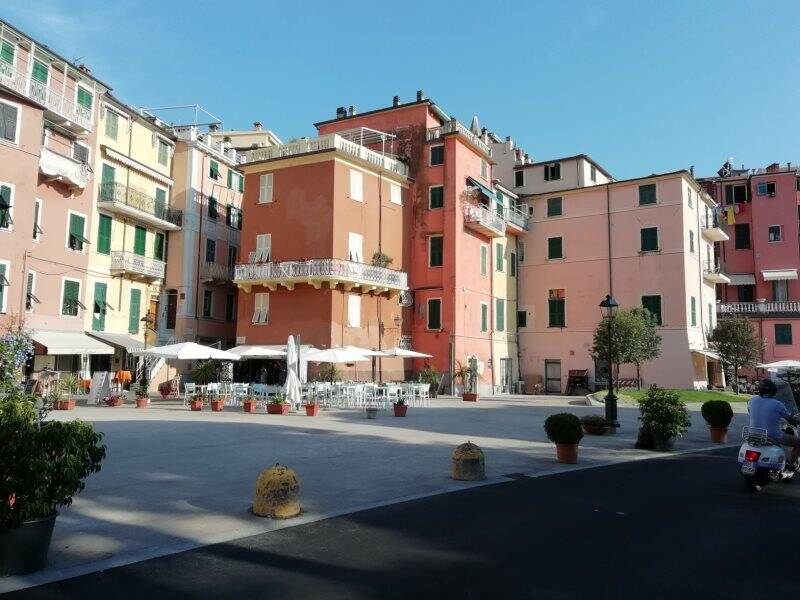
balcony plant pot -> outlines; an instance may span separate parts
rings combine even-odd
[[[377,417],[378,412],[378,408],[376,407],[367,407],[366,410],[367,418],[370,419],[376,419]]]
[[[462,395],[462,399],[463,401],[472,402],[477,402],[479,396],[477,392],[464,392]]]
[[[253,413],[257,412],[257,403],[253,400],[245,400],[243,403],[243,409],[245,413]]]
[[[564,443],[555,443],[556,449],[556,458],[559,463],[568,464],[576,464],[578,461],[578,444]]]
[[[21,575],[40,570],[45,566],[55,521],[59,513],[55,512],[47,517],[25,521],[18,527],[0,531],[0,576]]]
[[[136,400],[136,408],[140,409],[144,409],[148,408],[149,402],[149,398],[145,397],[137,397]]]
[[[195,411],[202,411],[203,407],[203,401],[201,400],[190,400],[189,402],[190,410]]]
[[[210,403],[212,412],[222,412],[224,404],[224,400],[212,400]]]
[[[291,407],[288,403],[278,404],[271,403],[267,405],[267,410],[268,414],[285,415],[289,413]]]
[[[724,444],[728,442],[728,427],[709,427],[710,437],[710,441],[713,443],[719,443]]]
[[[319,405],[317,404],[306,404],[305,406],[306,416],[312,417],[315,416],[319,415]]]
[[[666,436],[653,430],[652,434],[654,450],[662,452],[670,452],[674,450],[675,444],[676,436]]]
[[[393,404],[394,414],[395,417],[406,417],[408,405],[404,404]]]
[[[74,399],[61,399],[56,401],[56,407],[55,405],[56,410],[74,410],[76,404]]]

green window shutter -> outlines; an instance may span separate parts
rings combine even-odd
[[[695,327],[697,323],[696,320],[696,299],[692,296],[690,299],[690,309],[691,325]]]
[[[227,186],[229,189],[233,189],[233,178],[234,172],[230,169],[228,169],[227,176]]]
[[[243,193],[244,191],[244,176],[239,174],[238,179],[238,191]]]
[[[549,313],[549,327],[565,327],[565,299],[549,299],[548,303]]]
[[[219,177],[219,166],[218,162],[212,160],[211,162],[210,160],[209,176],[213,179],[218,179]]]
[[[443,195],[443,187],[438,186],[430,188],[429,208],[434,209],[442,208],[444,204]]]
[[[791,324],[774,324],[775,336],[775,345],[792,345],[792,328]]]
[[[99,215],[97,248],[98,253],[109,255],[110,253],[112,226],[112,219],[110,216],[103,214]]]
[[[32,78],[37,81],[41,83],[47,83],[48,79],[48,75],[49,69],[46,65],[35,59],[34,62],[32,72]]]
[[[104,163],[102,166],[100,190],[100,197],[104,200],[114,200],[115,196],[115,168]]]
[[[79,306],[78,306],[80,286],[79,282],[67,280],[64,283],[62,303],[62,315],[73,316],[77,316]]]
[[[134,253],[141,256],[145,256],[146,238],[146,228],[141,226],[135,226],[134,247]]]
[[[503,272],[504,268],[504,246],[500,243],[496,243],[496,270],[499,272]]]
[[[443,237],[439,236],[435,237],[431,237],[429,242],[430,246],[429,266],[436,267],[443,266]]]
[[[9,286],[0,285],[0,313],[5,313],[6,311],[5,305],[6,293],[6,288]],[[6,274],[6,264],[0,264],[0,281],[4,281]]]
[[[496,301],[496,314],[495,312],[496,320],[496,331],[505,331],[505,300],[497,298]]]
[[[563,214],[563,201],[561,197],[556,197],[552,198],[547,198],[547,217],[560,216]]]
[[[639,205],[648,205],[655,204],[657,200],[656,195],[656,184],[648,184],[644,185],[640,185],[638,188],[639,196]]]
[[[78,251],[83,251],[85,237],[84,239],[85,218],[76,214],[70,213],[68,246],[72,249]]]
[[[129,317],[129,322],[128,331],[132,334],[138,334],[139,330],[140,318],[141,290],[137,289],[131,289],[130,294]]]
[[[34,215],[32,237],[34,240],[38,240],[41,230],[39,225],[40,221],[40,202],[34,202]]]
[[[216,198],[210,196],[208,202],[208,217],[214,219],[218,219],[218,206]]]
[[[11,44],[7,42],[2,42],[2,45],[0,45],[0,60],[1,60],[13,66],[14,58],[14,53],[15,47]]]
[[[93,101],[93,94],[79,86],[77,94],[77,100],[78,104],[90,110],[92,109]]]
[[[105,132],[106,136],[115,140],[118,138],[119,117],[116,112],[110,110],[106,110],[105,123]]]
[[[0,104],[0,138],[7,140],[13,143],[16,142],[17,136],[17,130],[18,108],[9,104]]]
[[[552,238],[548,238],[548,259],[558,259],[563,258],[563,238],[559,237]]]
[[[481,275],[487,275],[488,269],[488,247],[483,245],[482,245],[480,249],[480,269]]]
[[[155,197],[155,216],[162,219],[166,218],[167,209],[166,190],[160,188],[156,188]]]
[[[160,139],[158,142],[158,161],[160,165],[167,166],[168,164],[168,145]]]
[[[481,304],[481,332],[488,332],[488,304]]]
[[[10,227],[11,223],[11,210],[12,206],[11,193],[11,188],[4,185],[0,187],[0,228],[6,229]]]
[[[661,296],[658,295],[642,296],[642,306],[654,316],[658,325],[662,325]]]
[[[654,227],[641,229],[641,251],[655,251],[659,250],[658,237],[658,229]]]
[[[154,240],[154,258],[158,259],[163,261],[164,257],[164,246],[165,238],[163,233],[156,233]]]
[[[93,310],[92,331],[104,331],[106,310],[107,283],[96,282],[94,289],[94,301]]]

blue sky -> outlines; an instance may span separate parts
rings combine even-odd
[[[800,3],[796,0],[765,2],[624,1],[498,2],[303,2],[172,0],[3,0],[0,15],[67,57],[80,58],[125,101],[138,107],[198,103],[225,120],[226,127],[247,128],[256,119],[285,139],[314,133],[312,122],[333,117],[336,106],[355,104],[361,112],[389,104],[396,93],[406,102],[421,88],[447,111],[466,122],[476,113],[483,124],[502,136],[510,135],[537,160],[587,152],[620,179],[693,166],[699,175],[713,174],[728,155],[750,167],[785,161],[800,162],[800,34]]]

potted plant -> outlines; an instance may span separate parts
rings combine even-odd
[[[604,416],[600,415],[586,415],[580,418],[580,421],[583,428],[584,432],[590,435],[604,435],[610,431],[610,424]]]
[[[648,391],[646,396],[638,400],[641,415],[640,420],[644,429],[652,435],[653,443],[656,450],[663,451],[670,451],[674,448],[675,438],[686,430],[691,423],[685,403],[681,401],[678,393],[660,388],[654,384]]]
[[[76,394],[81,382],[75,375],[68,375],[58,380],[58,388],[59,396],[55,403],[55,410],[74,410],[76,404],[75,400],[72,396]]]
[[[210,401],[211,408],[212,412],[222,412],[224,405],[224,399],[217,397],[213,397]]]
[[[430,385],[429,394],[432,399],[437,397],[440,380],[440,375],[427,364],[424,369],[419,372],[419,383],[426,383]]]
[[[578,445],[583,436],[583,432],[580,421],[576,415],[569,413],[558,413],[548,417],[545,421],[544,426],[547,437],[556,444],[556,454],[558,463],[573,464],[577,463],[578,455]]]
[[[385,268],[389,266],[393,261],[393,259],[384,253],[379,251],[373,254],[372,258],[372,262],[373,266]]]
[[[406,417],[408,407],[404,399],[400,398],[393,404],[394,413],[395,417]]]
[[[120,407],[124,405],[124,397],[120,394],[113,394],[106,399],[106,404],[111,407]]]
[[[167,400],[172,391],[172,384],[169,380],[158,385],[158,390],[163,400]]]
[[[267,406],[267,412],[270,414],[274,414],[285,415],[289,413],[291,406],[286,402],[285,397],[282,393],[278,393],[269,402]]]
[[[205,396],[202,394],[195,394],[189,401],[190,410],[195,411],[202,411],[205,399]]]
[[[304,406],[307,416],[317,416],[319,413],[319,405],[316,396],[316,394],[312,391],[309,395],[306,402]]]
[[[249,413],[253,413],[257,412],[257,406],[255,397],[249,396],[244,399],[243,404],[243,408],[244,412]]]
[[[142,409],[147,408],[149,404],[149,398],[147,388],[140,384],[137,388],[136,393],[136,407]]]
[[[337,368],[334,363],[329,363],[320,373],[321,380],[329,383],[333,383],[339,380],[340,376],[339,372]]]
[[[461,381],[462,389],[462,401],[478,402],[478,395],[477,391],[473,391],[473,383],[477,383],[477,375],[471,367],[463,365],[459,361],[453,375],[454,379]]]
[[[729,402],[722,400],[710,400],[703,403],[701,407],[701,414],[709,427],[711,443],[727,443],[728,439],[728,428],[733,418],[734,413]]]
[[[11,385],[5,388],[6,394],[0,401],[0,527],[0,576],[25,574],[44,568],[55,521],[60,507],[71,504],[73,496],[84,488],[84,480],[91,474],[100,470],[100,464],[105,456],[105,447],[101,444],[102,434],[95,432],[90,424],[78,420],[63,422],[42,420],[42,413],[37,411],[37,398]]]

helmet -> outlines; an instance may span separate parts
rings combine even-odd
[[[768,379],[762,379],[759,383],[759,395],[766,397],[774,397],[777,393],[777,386],[772,380]]]

